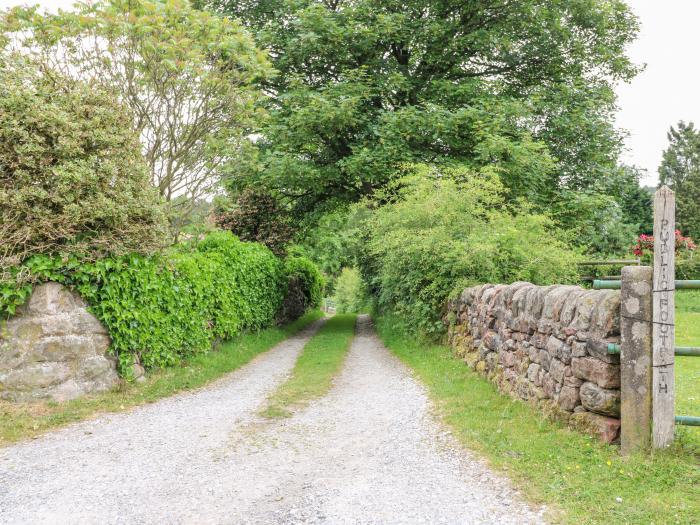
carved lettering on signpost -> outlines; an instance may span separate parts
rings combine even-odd
[[[655,448],[667,447],[673,441],[674,425],[674,356],[675,334],[675,194],[665,185],[656,192],[654,202],[654,252],[653,285],[653,420],[652,440]]]

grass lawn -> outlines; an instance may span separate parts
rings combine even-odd
[[[356,315],[352,314],[339,314],[329,319],[321,328],[307,343],[297,361],[291,375],[288,380],[281,384],[269,398],[267,407],[262,411],[262,415],[269,418],[284,417],[290,416],[294,410],[305,406],[309,401],[324,396],[331,388],[333,379],[341,369],[344,359],[354,335]]]
[[[676,415],[700,416],[700,357],[678,357],[676,359]],[[676,346],[693,346],[700,347],[700,291],[677,291],[676,296]],[[677,426],[678,438],[689,446],[694,448],[700,455],[700,427]]]
[[[319,311],[312,311],[296,321],[283,327],[273,327],[254,333],[243,334],[226,342],[216,351],[196,356],[179,366],[151,372],[144,383],[125,383],[117,390],[101,394],[90,396],[64,403],[46,402],[19,404],[0,402],[0,446],[23,439],[37,436],[49,430],[105,412],[118,412],[134,406],[155,401],[183,390],[199,387],[246,364],[257,355],[269,349],[324,315]]]
[[[493,385],[473,372],[462,362],[454,357],[450,348],[421,342],[400,332],[389,316],[377,319],[377,328],[384,343],[413,370],[428,388],[444,421],[452,428],[455,435],[469,448],[484,456],[495,469],[506,472],[532,502],[548,504],[550,520],[554,522],[582,524],[696,524],[700,515],[700,467],[698,457],[685,448],[678,446],[648,458],[639,456],[624,458],[620,456],[618,447],[603,445],[596,440],[569,430],[560,424],[548,421],[533,407],[500,394]]]

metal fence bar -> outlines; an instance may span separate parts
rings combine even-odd
[[[598,261],[586,261],[578,263],[581,266],[597,266],[620,265],[640,265],[640,259],[635,259],[633,260],[620,260]]]
[[[621,289],[621,280],[597,280],[599,279],[593,281],[593,288],[597,290],[606,289]]]
[[[602,280],[598,279],[593,281],[593,288],[598,290],[603,289],[620,289],[621,285],[621,281],[617,280]],[[675,290],[683,290],[700,289],[700,280],[675,280]]]
[[[700,347],[675,347],[675,356],[689,356],[700,357]]]
[[[700,347],[675,347],[674,352],[675,356],[685,356],[700,357]],[[621,350],[621,345],[614,343],[609,343],[607,346],[607,354],[619,354]]]
[[[679,425],[690,426],[700,426],[700,417],[688,416],[675,416],[675,424]]]

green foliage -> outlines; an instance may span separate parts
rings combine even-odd
[[[358,268],[343,268],[336,282],[335,291],[333,298],[336,306],[336,313],[357,313],[362,311],[365,307],[367,303],[366,291]]]
[[[0,40],[7,39],[0,60],[16,51],[39,62],[48,77],[60,73],[103,88],[130,109],[132,128],[140,137],[152,180],[163,198],[169,202],[171,223],[176,233],[199,199],[211,194],[247,141],[247,137],[262,115],[257,106],[262,94],[257,81],[271,73],[266,54],[256,47],[252,38],[239,22],[196,9],[186,0],[98,0],[93,2],[77,2],[72,9],[49,13],[40,12],[38,7],[18,7],[0,14]]]
[[[306,257],[288,256],[285,262],[285,273],[289,281],[294,281],[298,283],[303,291],[306,301],[307,307],[319,307],[323,295],[324,281],[323,277],[316,265]]]
[[[231,231],[243,241],[258,242],[268,247],[278,256],[284,255],[287,246],[292,238],[294,231],[285,212],[273,195],[246,187],[237,197],[231,210],[221,211],[217,216],[216,221],[219,227]]]
[[[378,208],[367,221],[365,255],[361,261],[361,270],[380,307],[392,309],[401,315],[412,328],[430,334],[440,333],[443,329],[440,316],[445,300],[453,290],[471,284],[488,282],[505,283],[522,280],[540,284],[571,281],[577,278],[577,254],[567,246],[567,239],[548,217],[534,213],[524,204],[504,201],[501,193],[502,187],[496,178],[460,170],[439,171],[421,166],[414,179],[405,179],[397,197],[391,202]]]
[[[320,2],[312,0],[276,0],[268,2],[239,2],[228,0],[200,0],[202,5],[239,18],[257,34],[260,45],[271,50],[271,57],[279,74],[267,80],[270,117],[257,144],[255,160],[231,175],[242,185],[262,183],[288,197],[298,215],[361,198],[380,189],[400,175],[400,165],[405,162],[460,163],[478,171],[486,167],[497,173],[510,197],[526,196],[533,203],[547,205],[560,187],[584,188],[615,170],[621,137],[613,128],[614,82],[632,77],[637,71],[625,55],[625,47],[637,33],[637,21],[623,0],[538,0],[466,2],[451,0]]]
[[[284,265],[284,274],[286,278],[286,291],[283,302],[277,314],[278,322],[284,323],[295,320],[302,315],[310,308],[314,308],[320,305],[325,284],[322,274],[314,263],[306,257],[297,255],[289,255],[286,259]]]
[[[700,279],[700,251],[696,249],[692,251],[683,251],[679,253],[676,258],[676,278],[682,280],[693,280]],[[686,294],[679,294],[682,296]]]
[[[101,259],[94,262],[82,262],[75,258],[35,256],[15,271],[28,273],[34,281],[56,281],[74,287],[91,306],[91,310],[106,326],[112,339],[112,351],[119,357],[122,372],[127,373],[135,358],[146,367],[163,367],[175,364],[185,357],[208,351],[215,340],[229,338],[247,329],[254,330],[267,326],[273,321],[284,295],[285,276],[282,264],[267,248],[258,244],[242,242],[227,232],[218,232],[187,245],[180,245],[163,255],[148,257],[134,255]],[[4,315],[11,314],[26,296],[24,286],[19,293],[6,293],[13,285],[5,283],[1,289],[3,301],[0,306]]]
[[[671,127],[667,135],[670,144],[663,154],[662,162],[659,168],[660,185],[668,185],[676,194],[676,212],[677,226],[683,233],[696,239],[700,239],[700,130],[695,129],[693,122],[686,123],[681,120],[676,128]]]
[[[583,247],[589,254],[604,255],[620,255],[628,252],[639,231],[639,225],[631,223],[614,196],[595,191],[567,191],[562,192],[560,201],[555,203],[552,215],[560,226],[565,230],[572,233],[572,242]],[[651,211],[651,203],[648,210]]]
[[[167,224],[161,200],[149,183],[148,168],[139,151],[138,135],[132,131],[128,113],[110,94],[83,83],[57,75],[43,75],[35,63],[15,57],[0,60],[0,278],[8,279],[9,268],[38,253],[59,254],[76,254],[92,259],[108,255],[121,255],[134,252],[151,253],[162,246],[167,235]]]

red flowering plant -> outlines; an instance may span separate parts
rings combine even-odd
[[[654,248],[654,238],[652,235],[640,234],[636,243],[632,248],[632,253],[639,257],[644,257],[653,254]],[[675,251],[677,255],[681,254],[685,252],[693,252],[697,247],[696,243],[689,237],[682,236],[680,230],[675,230]]]

